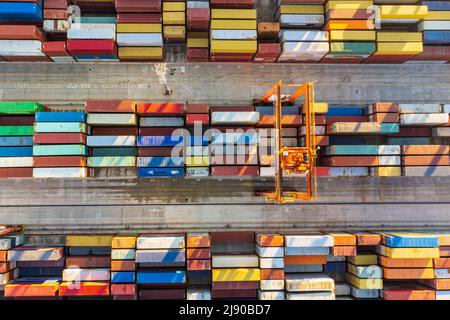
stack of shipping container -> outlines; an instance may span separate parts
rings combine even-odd
[[[187,1],[186,6],[186,17],[187,37],[186,56],[188,62],[207,62],[209,59],[209,39],[210,17],[210,13],[209,0],[196,0],[194,1]]]
[[[9,261],[8,258],[9,251],[14,249],[24,243],[24,237],[22,233],[8,233],[10,234],[1,235],[0,238],[0,291],[4,296],[5,287],[8,283],[12,282],[19,277],[19,270],[16,261]],[[5,228],[3,225],[0,229],[1,233],[5,232]]]
[[[186,114],[185,121],[187,129],[185,136],[185,148],[184,152],[186,161],[186,176],[193,177],[202,177],[209,176],[210,173],[209,166],[210,151],[209,146],[209,125],[210,121],[209,108],[209,104],[186,104]]]
[[[38,178],[82,178],[88,176],[86,159],[87,154],[86,139],[87,130],[86,119],[86,114],[83,112],[37,112],[34,127],[33,166],[33,177]]]
[[[14,178],[33,177],[33,139],[35,112],[45,110],[44,106],[40,104],[32,102],[0,102],[0,177],[5,178]]]
[[[135,262],[136,250],[136,236],[116,236],[112,238],[111,265],[111,294],[114,300],[137,300],[136,281],[136,276],[135,272],[136,268]]]
[[[44,19],[43,24],[43,29],[46,33],[48,40],[58,40],[65,41],[67,38],[67,31],[69,27],[69,12],[70,0],[43,0],[44,7],[43,16]]]
[[[280,22],[258,22],[257,27],[258,50],[254,57],[254,62],[259,63],[271,63],[277,60],[281,53],[281,46],[278,41],[280,28]]]
[[[179,43],[183,44],[186,40],[186,1],[169,1],[165,0],[167,1],[163,1],[163,7],[162,11],[163,17],[163,27],[164,25],[163,35],[165,43]]]
[[[187,275],[187,285],[186,300],[211,300],[211,241],[209,233],[187,233],[186,240],[187,249],[186,247]]]
[[[91,167],[90,174],[92,177],[105,176],[127,177],[136,175],[136,143],[137,125],[136,106],[134,101],[128,100],[121,101],[105,100],[91,100],[86,102],[85,109],[88,114],[86,119],[92,133],[88,138],[87,143],[89,150],[88,167]]]

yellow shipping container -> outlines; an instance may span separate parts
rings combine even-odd
[[[345,10],[357,10],[366,9],[373,5],[373,1],[353,1],[331,0],[326,3],[325,7],[326,11],[328,11],[332,9]]]
[[[330,33],[330,40],[334,40],[353,41],[375,41],[376,37],[376,33],[375,31],[367,30],[361,30],[363,31],[355,30],[357,31],[351,30],[331,30]]]
[[[162,31],[162,24],[133,24],[129,23],[127,24],[117,24],[117,27],[116,32],[119,33],[161,33]]]
[[[256,53],[257,49],[257,40],[211,40],[211,53]]]
[[[193,166],[209,166],[209,157],[195,156],[191,157],[186,157],[186,166],[190,167]]]
[[[235,281],[260,281],[260,268],[234,268],[232,269],[212,269],[212,281],[216,282]]]
[[[322,5],[280,5],[279,10],[280,14],[324,14],[324,6]]]
[[[253,9],[212,9],[211,12],[211,19],[251,19],[256,20],[257,18],[257,10]]]
[[[257,24],[256,20],[211,20],[211,29],[214,30],[226,29],[235,30],[256,30],[257,28]]]
[[[112,238],[112,242],[111,247],[114,249],[132,249],[136,247],[136,239],[138,238],[131,236],[120,236]]]
[[[381,31],[377,32],[377,41],[380,42],[422,42],[422,33],[420,32],[388,32]]]
[[[317,114],[323,114],[328,112],[328,103],[314,103],[314,112]]]
[[[378,264],[377,255],[375,254],[360,254],[362,255],[350,256],[352,257],[347,257],[347,261],[355,265],[376,265]]]
[[[397,166],[399,167],[376,167],[374,168],[375,174],[375,176],[401,176],[401,167]]]
[[[209,46],[209,39],[207,38],[189,38],[188,36],[187,41],[187,47],[190,48],[208,48]]]
[[[185,12],[163,12],[163,25],[185,25]]]
[[[111,245],[113,236],[105,235],[69,235],[66,238],[66,246],[90,247],[110,247]]]
[[[167,11],[170,12],[182,12],[186,11],[186,9],[185,2],[163,2],[163,12]]]
[[[424,18],[424,20],[439,21],[446,20],[450,20],[450,11],[428,11],[428,13]]]
[[[347,272],[346,274],[346,278],[349,283],[356,287],[360,289],[382,289],[383,287],[383,279],[376,278],[372,279],[362,279],[355,276]]]
[[[185,28],[185,26],[164,26],[163,33],[164,37],[169,37],[184,38],[186,33]]]
[[[401,55],[410,54],[418,54],[423,52],[423,42],[377,42],[377,50],[375,54],[389,54],[393,55],[397,54]]]
[[[380,248],[380,254],[392,258],[439,258],[439,248],[392,248],[381,245]]]
[[[118,50],[119,58],[124,59],[158,59],[162,58],[163,54],[163,48],[161,47],[120,47]]]
[[[426,17],[428,13],[428,7],[425,5],[381,5],[381,19],[421,19]]]

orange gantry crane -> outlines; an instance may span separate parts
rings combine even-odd
[[[276,170],[275,183],[275,192],[264,193],[268,202],[274,202],[279,204],[301,200],[315,200],[317,192],[317,187],[315,167],[316,157],[315,123],[314,110],[314,86],[312,82],[308,82],[304,84],[289,84],[279,81],[270,89],[265,94],[260,100],[262,102],[273,102],[275,109],[275,123],[276,145],[275,166]],[[284,147],[282,140],[282,110],[283,102],[296,103],[298,99],[303,99],[303,108],[305,132],[304,146],[296,147]],[[290,174],[306,176],[306,192],[288,191],[283,190],[282,180],[285,173]],[[294,92],[288,95],[283,95],[282,88],[295,88]]]

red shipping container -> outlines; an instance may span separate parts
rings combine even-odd
[[[86,167],[86,157],[80,156],[40,156],[38,157],[33,157],[33,166],[36,167]]]
[[[0,250],[0,262],[6,262],[7,260],[8,250]]]
[[[210,157],[210,164],[213,165],[259,165],[258,154],[253,154],[255,155],[214,155]]]
[[[219,232],[211,232],[210,236],[211,236],[211,243],[230,242],[247,242],[254,243],[255,241],[255,233],[251,231],[231,231],[223,232],[217,231]]]
[[[373,114],[368,116],[369,121],[372,122],[378,122],[393,123],[397,123],[399,120],[399,114],[397,113],[375,113]]]
[[[47,42],[43,42],[43,47],[42,51],[49,56],[70,56],[70,55],[66,49],[66,41],[45,41]]]
[[[384,300],[435,300],[435,292],[432,290],[409,289],[408,289],[384,289],[383,292]]]
[[[136,0],[115,0],[115,8],[118,13],[142,13],[161,12],[162,7],[161,6],[161,0],[148,0],[144,1]]]
[[[249,298],[256,299],[257,297],[257,290],[212,290],[211,294],[213,299],[232,298]]]
[[[197,62],[207,62],[209,59],[209,49],[207,48],[188,48],[187,51],[187,59],[188,61]]]
[[[133,136],[137,136],[138,134],[138,128],[136,127],[91,127],[91,135],[96,136],[107,136],[118,135]]]
[[[185,298],[185,289],[160,289],[156,290],[140,290],[139,293],[139,299],[142,300],[184,300]]]
[[[44,41],[45,36],[41,30],[37,26],[31,25],[0,25],[0,39],[23,40],[37,40]]]
[[[67,49],[69,53],[74,56],[117,56],[117,48],[115,40],[67,40]]]
[[[66,20],[68,17],[67,9],[61,9],[63,10],[55,9],[45,9],[44,12],[44,19],[55,20]]]
[[[187,104],[186,107],[186,113],[189,114],[196,114],[209,113],[209,105],[207,104]]]
[[[211,56],[210,61],[215,62],[252,62],[253,56],[248,56],[250,57],[234,57],[236,58],[230,57],[212,57]]]
[[[173,147],[139,147],[138,150],[138,156],[145,157],[167,157],[172,155]]]
[[[407,166],[446,166],[450,165],[449,160],[449,156],[445,155],[436,155],[432,156],[403,156],[402,159],[402,165]]]
[[[333,250],[331,251],[333,256],[356,256],[357,250],[356,251],[356,246],[335,246],[331,248]]]
[[[260,269],[260,276],[261,280],[280,280],[285,278],[284,271],[284,269]]]
[[[188,260],[187,263],[187,270],[211,270],[211,260]]]
[[[372,55],[363,61],[363,63],[380,63],[384,64],[389,63],[402,63],[414,57],[416,55]]]
[[[326,157],[322,158],[323,164],[327,166],[342,166],[357,167],[364,166],[362,167],[373,166],[379,166],[379,160],[378,156],[333,156],[331,157]]]
[[[66,267],[75,266],[79,267],[80,268],[109,268],[111,264],[111,260],[110,256],[70,256],[66,258]]]
[[[192,126],[196,123],[200,123],[204,125],[205,124],[209,124],[209,114],[187,114],[186,117],[186,125],[191,126]]]
[[[0,178],[28,178],[26,177],[32,178],[33,176],[33,169],[31,168],[0,168]],[[1,258],[0,259],[0,261],[4,261]]]
[[[258,50],[255,56],[254,57],[254,61],[257,62],[275,62],[281,53],[281,44],[279,43],[259,43],[258,46]]]
[[[325,177],[330,175],[330,167],[315,167],[317,177],[318,176],[325,176]]]
[[[211,0],[210,3],[212,8],[234,8],[249,9],[253,8],[254,2],[254,0],[238,0],[240,1],[234,0]]]
[[[450,61],[450,46],[426,46],[426,44],[423,48],[423,52],[420,54],[412,58],[411,60],[416,61]]]
[[[46,56],[3,56],[3,58],[5,61],[12,62],[54,62]]]
[[[100,113],[104,112],[109,113],[135,113],[135,104],[133,100],[87,100],[85,103],[85,111],[93,113],[98,112]]]
[[[136,269],[136,265],[134,260],[112,260],[111,263],[111,271],[135,271]]]
[[[187,18],[188,22],[193,21],[207,21],[209,24],[210,16],[210,9],[208,8],[188,8],[186,12],[187,12]]]
[[[117,13],[117,23],[162,23],[162,14],[160,13],[151,13],[147,14],[139,13]]]
[[[137,113],[141,115],[161,116],[176,115],[184,115],[184,104],[174,103],[137,103]]]
[[[210,106],[211,113],[212,112],[251,112],[255,111],[255,107],[253,106],[235,106],[221,105],[219,106]]]
[[[257,290],[259,287],[259,281],[221,281],[219,282],[212,282],[212,289],[215,290]]]
[[[70,2],[66,0],[45,0],[44,3],[44,9],[67,9],[67,8],[70,4]]]
[[[326,122],[325,122],[328,126],[328,124],[332,124],[336,122],[367,122],[367,117],[365,116],[325,116]]]
[[[372,109],[373,113],[398,113],[398,107],[396,103],[390,102],[379,102],[372,104]]]
[[[160,127],[162,128],[154,127],[142,127],[140,128],[139,129],[139,136],[170,136],[172,135],[174,131],[179,130],[181,129],[177,127]]]
[[[450,246],[441,246],[440,245],[439,250],[440,257],[450,257]]]
[[[10,271],[11,269],[11,262],[0,262],[0,273],[5,273]]]
[[[259,166],[212,166],[211,169],[211,175],[214,176],[259,176]]]
[[[381,242],[381,235],[373,233],[355,233],[357,244],[357,246],[376,246],[380,244]]]
[[[137,300],[138,298],[137,299],[137,294],[133,295],[115,295],[113,296],[113,300]]]
[[[111,295],[125,295],[134,296],[136,293],[136,285],[134,284],[111,284]]]
[[[403,146],[402,147],[402,155],[447,155],[450,151],[450,146],[446,145],[405,145]]]
[[[80,282],[75,285],[71,282],[64,282],[60,284],[59,291],[59,296],[105,296],[110,295],[110,287],[109,283],[105,282]]]
[[[80,133],[34,133],[33,140],[34,144],[86,144],[86,134]]]
[[[34,115],[32,116],[4,116],[0,115],[0,126],[18,125],[23,126],[32,126],[34,123],[35,119]]]
[[[211,258],[210,249],[208,248],[190,248],[186,250],[186,258],[189,259],[209,259]]]

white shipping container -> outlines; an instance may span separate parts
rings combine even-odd
[[[418,31],[438,30],[450,30],[450,21],[421,21],[418,26]]]
[[[116,34],[116,24],[100,24],[82,23],[84,24],[78,23],[73,23],[70,28],[67,32],[67,39],[110,39],[115,40]]]
[[[348,267],[348,271],[353,274],[357,276],[358,278],[369,279],[378,279],[383,277],[382,268],[376,265],[362,266],[357,266],[349,264]]]
[[[36,178],[84,178],[88,176],[88,169],[84,167],[56,167],[52,168],[33,168],[33,177]]]
[[[257,38],[257,31],[255,30],[211,30],[210,39],[213,40],[256,40]]]
[[[400,124],[403,125],[439,125],[448,124],[449,118],[449,113],[418,113],[414,114],[400,114]]]
[[[399,156],[379,156],[379,166],[400,166],[401,164],[401,157]]]
[[[379,296],[379,290],[377,289],[360,289],[353,286],[351,286],[351,295],[356,298],[363,299],[377,299]]]
[[[369,175],[369,171],[368,167],[330,167],[330,177],[347,176],[349,177],[354,176],[367,176]]]
[[[40,248],[36,249],[32,247],[28,250],[18,250],[12,249],[8,251],[7,260],[10,261],[57,261],[63,257],[60,250],[51,247],[47,248]],[[21,247],[26,249],[26,246]]]
[[[443,112],[446,113],[450,113],[450,104],[444,104],[443,107]]]
[[[73,268],[68,268],[63,270],[62,281],[110,281],[110,269],[106,268],[91,268],[87,269]]]
[[[378,145],[378,155],[400,155],[401,153],[401,149],[400,145]]]
[[[10,167],[8,168],[28,167],[33,167],[33,157],[0,157],[0,167],[5,168]]]
[[[204,177],[209,176],[209,168],[207,167],[187,167],[186,170],[186,175],[189,177]]]
[[[209,288],[201,289],[203,288],[196,288],[188,287],[186,290],[186,296],[187,300],[211,300],[211,293]]]
[[[323,272],[323,265],[319,264],[310,264],[308,265],[285,265],[284,269],[285,273],[308,273],[319,272]]]
[[[327,255],[331,252],[329,252],[329,247],[286,247],[284,248],[285,252],[285,255]]]
[[[114,125],[135,126],[137,123],[137,118],[135,114],[123,113],[89,113],[87,116],[87,123],[91,125]]]
[[[12,239],[6,238],[0,238],[0,250],[7,250],[11,248],[12,244]]]
[[[209,1],[187,1],[187,9],[197,9],[195,8],[204,9],[209,8]]]
[[[329,276],[325,274],[320,274],[285,274],[285,281],[286,291],[291,292],[319,291],[335,291],[335,283],[333,279]]]
[[[136,251],[135,249],[112,249],[111,252],[111,259],[114,260],[133,260],[135,259]]]
[[[163,265],[169,266],[173,264],[185,263],[185,249],[160,249],[162,250],[154,249],[151,250],[137,250],[135,259],[136,263],[157,263]]]
[[[420,176],[418,177],[427,176],[450,176],[450,166],[406,166],[404,167],[403,168],[403,175],[406,176]]]
[[[438,137],[450,137],[450,127],[440,127],[438,128],[433,128],[432,131],[432,135]]]
[[[260,283],[260,290],[273,291],[280,290],[284,290],[284,280],[282,279],[280,280],[261,280]]]
[[[282,42],[302,42],[306,41],[311,42],[325,42],[329,41],[329,31],[307,30],[280,30],[279,36]]]
[[[87,139],[87,146],[94,147],[99,147],[120,146],[136,146],[136,137],[134,136],[88,136]]]
[[[258,245],[256,245],[256,253],[259,257],[263,257],[265,258],[269,257],[272,258],[276,258],[283,257],[284,255],[284,247],[262,247]]]
[[[448,291],[436,291],[436,300],[450,300],[450,291],[446,290]]]
[[[258,300],[284,300],[285,298],[285,296],[284,291],[262,291],[258,290]]]
[[[434,269],[435,278],[440,279],[449,279],[450,277],[450,269]]]
[[[294,147],[298,146],[298,138],[283,138],[282,141],[283,146],[288,147]]]
[[[163,47],[163,42],[162,33],[117,33],[117,46],[127,46],[142,47],[140,46],[149,47]]]
[[[62,63],[68,62],[66,63],[68,63],[77,61],[72,57],[70,56],[54,56],[49,58],[55,62]]]
[[[284,268],[284,259],[282,258],[260,258],[259,261],[259,268],[262,269],[280,269]]]
[[[322,56],[329,52],[330,47],[328,42],[302,42],[286,42],[282,44],[282,54],[285,55],[290,54],[294,55],[303,54],[309,54],[314,57]]]
[[[0,40],[0,56],[46,56],[42,51],[42,42],[37,40]]]
[[[440,104],[398,104],[398,109],[400,114],[411,113],[415,114],[416,113],[440,113],[442,109]]]
[[[64,20],[44,20],[43,23],[43,30],[46,32],[66,32],[68,31],[70,27],[68,21]]]
[[[272,177],[276,175],[276,168],[274,167],[260,167],[260,176],[265,177]]]
[[[319,27],[323,25],[325,20],[324,15],[306,14],[281,14],[279,20],[281,24],[281,26],[315,26]]]
[[[255,124],[259,122],[260,118],[259,112],[212,112],[211,117],[211,125],[217,125],[221,124],[225,125],[229,124],[230,125],[235,125],[240,124],[251,125]]]
[[[147,127],[180,127],[184,126],[184,118],[182,117],[141,117],[139,123],[140,121],[140,126]]]
[[[334,244],[334,240],[333,236],[329,235],[285,235],[285,247],[306,247],[310,248],[325,247],[332,247]]]
[[[257,255],[212,255],[212,267],[215,268],[257,268],[259,263]]]
[[[185,248],[185,241],[184,236],[175,236],[153,235],[142,235],[137,238],[136,249],[159,249],[180,248]]]

